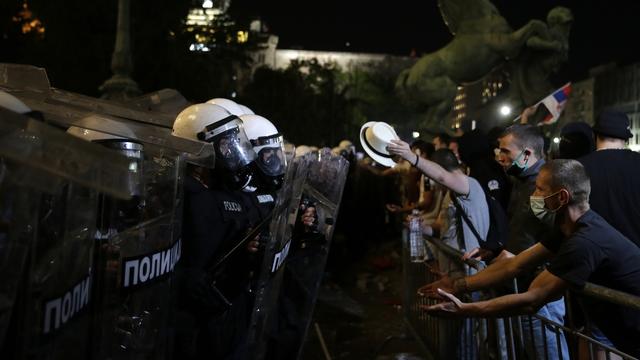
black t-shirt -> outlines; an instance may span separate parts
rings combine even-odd
[[[640,154],[629,150],[615,149],[608,149],[594,152],[579,159],[585,168],[591,180],[590,206],[610,224],[637,245],[640,246]]]
[[[569,238],[561,241],[543,240],[541,244],[556,254],[547,267],[548,272],[566,281],[574,288],[581,289],[588,282],[625,292],[640,297],[640,249],[609,224],[593,210],[588,210],[577,222],[577,231]],[[635,356],[640,356],[640,311],[634,310],[592,298],[584,296],[582,299],[586,314],[619,349]]]

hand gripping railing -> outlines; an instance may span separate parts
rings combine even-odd
[[[462,252],[443,243],[437,239],[425,237],[425,244],[430,247],[435,259],[427,259],[423,262],[411,262],[409,254],[409,236],[406,230],[403,234],[403,316],[409,330],[422,346],[429,359],[557,359],[565,358],[576,359],[637,359],[595,339],[582,328],[575,328],[571,319],[563,324],[547,317],[545,312],[529,315],[514,316],[507,318],[450,319],[427,315],[422,307],[436,304],[442,300],[430,299],[417,295],[417,291],[421,286],[438,280],[442,271],[469,274],[482,270],[485,266],[483,262],[471,259],[462,261]],[[588,283],[580,294],[640,311],[640,298],[629,294]],[[475,301],[492,298],[496,295],[494,290],[477,292],[461,297],[462,301]],[[581,310],[573,308],[566,317],[570,319],[570,313]],[[572,301],[566,301],[571,296],[568,292],[565,301],[569,305]],[[517,290],[517,280],[514,279],[513,288]],[[553,303],[562,307],[563,301]],[[443,269],[444,263],[448,263],[447,269]]]

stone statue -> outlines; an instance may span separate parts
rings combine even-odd
[[[505,64],[511,79],[507,101],[512,104],[515,113],[519,113],[522,108],[530,106],[536,103],[553,92],[558,87],[551,84],[550,77],[559,70],[561,66],[568,61],[569,45],[569,38],[573,17],[572,12],[566,7],[555,7],[547,14],[548,37],[533,36],[527,40],[526,46],[518,57],[512,61]]]
[[[442,16],[450,31],[454,36],[451,42],[436,52],[428,54],[419,59],[414,66],[403,71],[397,79],[396,88],[402,98],[422,111],[426,110],[426,117],[420,125],[426,127],[440,124],[447,119],[452,107],[458,86],[479,80],[496,67],[503,65],[505,61],[518,57],[525,46],[540,46],[536,42],[545,43],[551,36],[547,24],[539,20],[531,20],[523,27],[514,31],[489,0],[438,0],[438,5]],[[558,48],[558,44],[554,43],[553,48]]]

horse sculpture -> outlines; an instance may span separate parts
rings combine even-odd
[[[515,32],[489,0],[438,0],[438,5],[445,23],[454,37],[452,41],[438,51],[423,56],[410,68],[403,71],[396,80],[396,88],[401,98],[421,110],[426,110],[426,117],[420,125],[424,127],[440,124],[451,111],[458,86],[467,83],[477,81],[508,60],[516,58],[530,38],[541,39],[549,39],[551,48],[560,48],[562,45],[551,38],[547,24],[539,20],[532,20]]]
[[[516,59],[505,64],[507,70],[510,75],[511,83],[505,101],[510,104],[518,111],[520,106],[530,106],[536,103],[559,87],[553,85],[550,79],[568,60],[569,54],[569,37],[574,14],[566,7],[555,7],[548,13],[547,20],[549,38],[532,37],[527,41],[527,45]]]

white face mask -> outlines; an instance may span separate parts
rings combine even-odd
[[[549,225],[553,225],[555,217],[555,213],[560,209],[561,205],[557,208],[553,210],[546,208],[545,204],[545,200],[550,197],[554,196],[560,193],[560,190],[548,196],[530,196],[530,206],[532,211],[534,215],[544,223]]]

